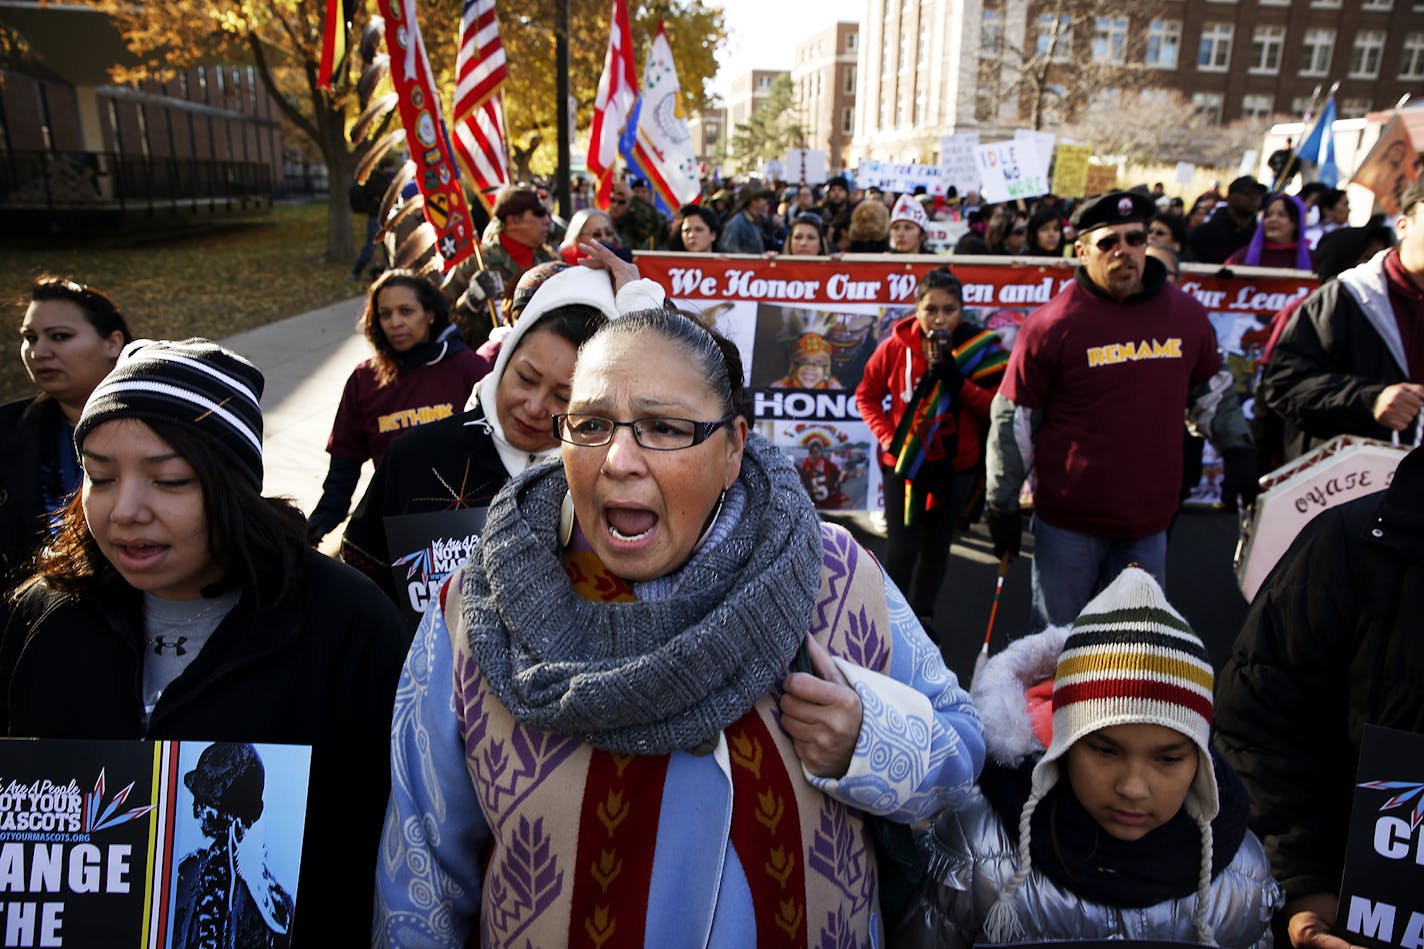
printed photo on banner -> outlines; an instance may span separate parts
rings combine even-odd
[[[911,312],[910,308],[849,304],[838,307],[815,308],[764,303],[758,306],[750,385],[759,388],[853,391],[875,346],[895,319]]]
[[[879,465],[874,464],[875,446],[868,427],[862,422],[783,421],[758,423],[758,431],[779,447],[792,461],[807,492],[818,510],[849,511],[875,509],[882,506]]]
[[[0,744],[0,882],[8,895],[1,909],[7,945],[68,947],[74,949],[180,949],[199,946],[286,947],[296,916],[311,748],[270,744],[4,739]]]

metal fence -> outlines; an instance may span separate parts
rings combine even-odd
[[[9,151],[0,154],[0,210],[72,212],[90,210],[126,218],[138,214],[153,216],[185,212],[232,211],[269,206],[274,188],[272,169],[266,163],[129,156],[106,152]]]

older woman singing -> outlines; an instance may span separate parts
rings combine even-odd
[[[554,418],[563,458],[514,477],[492,504],[479,551],[449,582],[427,613],[407,659],[394,717],[393,780],[378,881],[378,946],[465,946],[478,919],[480,945],[858,946],[883,937],[879,874],[866,817],[912,822],[960,800],[982,765],[984,745],[978,716],[880,566],[839,527],[820,524],[790,462],[750,429],[737,349],[691,318],[660,310],[632,313],[606,325],[580,350],[567,413]]]

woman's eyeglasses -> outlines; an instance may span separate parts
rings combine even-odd
[[[629,427],[637,443],[644,448],[659,451],[671,451],[692,447],[703,442],[735,417],[731,414],[719,420],[707,422],[669,417],[652,417],[623,422],[600,416],[570,413],[555,415],[553,419],[553,432],[562,442],[581,447],[600,447],[608,445],[619,427]]]
[[[1146,231],[1131,231],[1124,235],[1115,233],[1107,234],[1092,243],[1101,253],[1108,253],[1114,250],[1121,243],[1125,241],[1128,247],[1140,247],[1146,244],[1148,236]]]

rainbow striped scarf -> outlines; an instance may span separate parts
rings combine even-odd
[[[925,484],[941,480],[946,472],[941,469],[952,463],[957,445],[957,399],[936,369],[932,366],[916,387],[888,450],[896,457],[895,473],[907,480],[903,515],[906,526],[912,525],[921,512],[937,505],[934,493]],[[955,348],[952,355],[965,381],[977,383],[1003,371],[1009,356],[999,344],[999,335],[991,330],[982,330]]]

